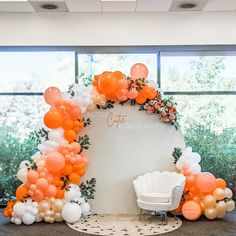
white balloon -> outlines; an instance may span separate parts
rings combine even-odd
[[[197,163],[195,163],[189,166],[189,167],[192,174],[196,174],[201,173],[201,166]]]
[[[225,188],[225,197],[230,199],[231,197],[232,199],[233,194],[232,190],[228,188]]]
[[[14,222],[17,226],[18,225],[22,224],[22,220],[19,218],[15,218]]]
[[[65,221],[70,223],[74,223],[78,221],[80,219],[82,211],[81,212],[81,208],[78,204],[74,203],[69,203],[65,204],[65,205],[62,210],[62,216]]]
[[[39,216],[41,215],[36,215],[35,219],[35,223],[36,221],[37,223],[42,221],[43,219],[43,218]]]
[[[81,205],[82,214],[85,215],[89,215],[90,213],[90,205],[86,202]]]
[[[21,169],[25,168],[26,170],[30,164],[30,162],[26,160],[25,160],[21,162],[19,168]]]
[[[15,218],[13,217],[11,217],[11,223],[15,223]]]
[[[19,216],[23,216],[24,215],[26,211],[26,207],[25,204],[20,202],[21,203],[16,203],[13,208],[13,211],[15,215]]]
[[[76,199],[76,190],[75,190],[71,188],[70,187],[68,191],[65,191],[65,192],[64,196],[65,200],[70,201],[74,200],[75,197]]]
[[[226,207],[226,211],[228,211],[229,212],[234,210],[235,208],[235,202],[232,200],[228,201],[227,200]]]
[[[29,225],[33,224],[35,220],[35,216],[29,213],[26,213],[22,216],[22,220],[24,224]]]

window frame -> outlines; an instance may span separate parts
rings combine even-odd
[[[151,53],[155,53],[157,57],[157,81],[161,89],[161,57],[165,54],[178,54],[179,56],[184,55],[191,55],[196,56],[213,54],[217,53],[225,56],[230,55],[236,55],[236,45],[175,45],[153,45],[151,46],[0,46],[0,52],[39,52],[61,51],[74,52],[75,72],[75,82],[78,82],[79,70],[79,54],[107,54],[130,53],[137,54],[144,53],[146,54]],[[236,95],[236,91],[167,91],[163,93],[166,95],[231,95]],[[14,95],[33,96],[40,96],[44,94],[41,92],[0,92],[0,96]]]

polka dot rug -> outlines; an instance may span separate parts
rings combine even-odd
[[[116,236],[141,236],[154,235],[161,234],[176,230],[182,225],[182,221],[178,218],[168,217],[168,224],[164,225],[160,218],[154,216],[150,217],[149,215],[143,215],[141,221],[139,221],[139,215],[96,215],[86,216],[88,217],[83,217],[77,222],[73,224],[67,223],[68,226],[75,230],[79,232],[84,233],[91,235]]]

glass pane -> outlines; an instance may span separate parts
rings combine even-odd
[[[99,74],[105,71],[114,71],[119,70],[123,72],[124,74],[128,76],[130,71],[130,68],[133,64],[138,63],[143,63],[147,66],[149,70],[149,74],[148,79],[157,80],[157,54],[151,53],[149,54],[83,54],[79,55],[79,72],[80,74],[84,74],[86,76],[92,75]]]
[[[236,91],[236,56],[161,56],[161,78],[162,88],[166,91],[225,91],[229,90],[232,91]]]
[[[75,71],[74,56],[74,52],[0,52],[0,92],[40,92],[44,91],[47,87],[52,86],[56,86],[63,90],[67,89],[69,84],[73,83],[75,79]]]
[[[0,96],[0,166],[0,202],[6,202],[6,197],[13,196],[16,188],[20,184],[16,177],[19,165],[22,160],[30,160],[31,155],[35,153],[39,140],[39,139],[34,136],[30,135],[31,132],[38,129],[38,128],[42,127],[43,117],[44,113],[50,108],[45,103],[42,96]]]
[[[204,95],[200,96],[174,96],[174,97],[178,104],[178,109],[181,116],[181,128],[187,145],[193,147],[193,149],[201,154],[202,158],[201,165],[204,171],[214,173],[217,177],[225,179],[229,182],[231,187],[234,187],[236,183],[236,159],[236,105],[235,101],[236,97],[232,95],[228,96],[207,96]]]

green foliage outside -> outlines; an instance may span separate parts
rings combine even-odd
[[[1,171],[0,180],[0,191],[1,196],[0,203],[5,203],[10,197],[15,195],[15,190],[21,183],[16,176],[20,163],[24,160],[30,160],[30,157],[36,152],[36,148],[40,141],[35,135],[31,135],[27,137],[22,141],[15,135],[11,127],[6,126],[2,126],[0,129],[1,130],[0,135],[0,173]]]

